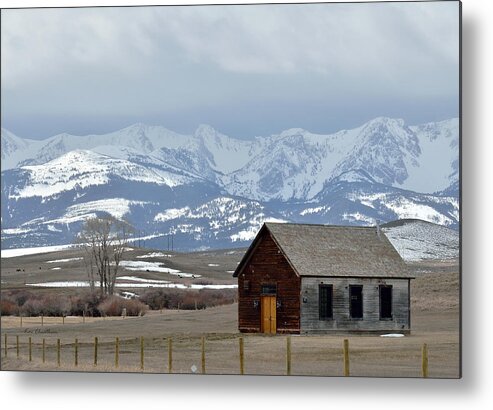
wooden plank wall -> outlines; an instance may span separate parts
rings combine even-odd
[[[408,279],[351,278],[336,278],[302,277],[301,333],[323,333],[341,331],[367,331],[372,332],[377,331],[406,333],[410,332],[409,297]],[[321,283],[333,286],[333,319],[319,320],[319,287]],[[363,285],[363,319],[351,319],[349,313],[349,285]],[[389,320],[379,320],[379,285],[393,285],[392,302],[393,318]]]
[[[244,332],[261,332],[261,326],[261,290],[262,284],[277,284],[277,300],[282,305],[276,309],[277,325],[277,333],[299,333],[300,327],[300,280],[278,248],[276,244],[266,230],[257,247],[252,252],[252,256],[238,277],[239,302],[238,307],[239,331]],[[245,280],[249,282],[249,290],[245,289]],[[253,307],[256,300],[258,307]]]

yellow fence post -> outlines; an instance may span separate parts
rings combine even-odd
[[[29,337],[29,360],[31,363],[32,359],[32,339],[33,338]]]
[[[44,337],[42,340],[42,362],[44,365],[45,361],[45,350],[46,346],[45,339]]]
[[[201,370],[202,374],[204,374],[206,373],[205,350],[205,337],[202,337],[201,340]]]
[[[74,366],[77,367],[78,365],[78,340],[76,337],[74,344]]]
[[[428,376],[428,350],[427,345],[425,342],[422,347],[422,376],[423,378],[427,378]]]
[[[344,339],[343,345],[344,365],[344,376],[346,376],[346,377],[350,375],[349,360],[349,343],[348,339]]]
[[[140,340],[140,367],[143,372],[144,369],[144,337],[141,337]]]
[[[17,358],[19,358],[20,348],[19,340],[19,336],[17,334],[16,336],[16,354]]]
[[[61,363],[61,344],[60,339],[57,339],[57,367],[60,367]]]
[[[172,373],[172,337],[168,338],[168,373]]]
[[[239,348],[240,366],[240,374],[243,375],[244,373],[244,348],[243,337],[240,337],[239,340]]]
[[[119,339],[120,338],[116,337],[115,342],[115,368],[118,368],[119,366]]]
[[[291,338],[289,335],[286,340],[286,351],[287,369],[287,375],[291,375]]]
[[[97,366],[98,356],[98,337],[95,337],[94,340],[94,366]]]

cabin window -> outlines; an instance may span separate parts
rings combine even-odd
[[[276,284],[263,284],[261,288],[261,294],[264,295],[276,295],[277,291],[277,287]]]
[[[361,285],[350,285],[349,288],[350,310],[350,317],[354,319],[363,319],[363,292],[362,294],[363,286]]]
[[[379,285],[380,311],[380,319],[383,320],[388,319],[392,319],[392,285]]]
[[[322,320],[332,319],[333,315],[332,301],[333,297],[333,285],[327,285],[321,284],[323,285],[319,285],[319,319]]]

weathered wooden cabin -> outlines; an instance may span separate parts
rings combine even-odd
[[[238,280],[239,301],[238,308],[239,331],[244,332],[282,333],[389,332],[409,333],[411,328],[410,297],[410,280],[413,278],[402,259],[383,232],[376,227],[358,227],[273,223],[265,223],[262,227],[233,274]]]

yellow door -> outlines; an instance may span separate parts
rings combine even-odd
[[[261,299],[261,305],[262,333],[276,334],[276,296],[263,296]]]

